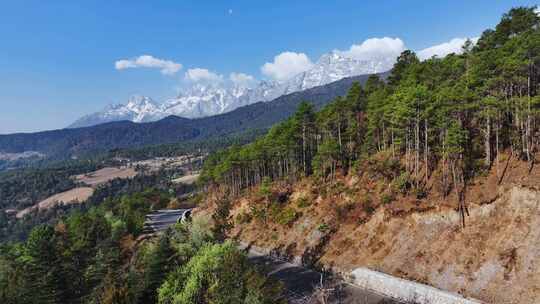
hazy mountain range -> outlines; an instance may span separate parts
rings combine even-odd
[[[130,97],[126,104],[108,106],[104,110],[84,116],[73,123],[70,128],[91,126],[108,122],[127,120],[134,122],[149,122],[158,120],[171,115],[187,118],[200,118],[229,112],[237,108],[258,102],[273,100],[280,96],[301,91],[334,82],[347,77],[384,72],[390,69],[395,59],[393,58],[365,61],[347,57],[335,51],[323,55],[310,69],[284,81],[261,81],[251,86],[242,86],[238,85],[228,86],[219,83],[205,84],[195,84],[182,91],[175,97],[160,103],[153,100],[149,97],[137,95]]]
[[[153,122],[137,123],[126,121],[111,122],[89,127],[63,129],[31,133],[23,133],[4,135],[0,135],[0,151],[7,153],[23,153],[29,151],[33,151],[47,158],[62,159],[70,157],[96,153],[118,148],[129,148],[160,144],[175,143],[182,143],[186,145],[190,142],[210,140],[226,143],[227,139],[238,136],[245,137],[244,132],[260,133],[276,123],[288,118],[295,112],[301,101],[309,100],[318,110],[338,96],[345,96],[353,82],[365,83],[370,75],[361,75],[342,79],[328,84],[281,96],[269,102],[259,102],[240,107],[227,113],[200,118],[191,119],[174,116],[169,116]],[[141,108],[156,106],[150,101],[140,97],[136,101],[145,106]],[[387,78],[387,73],[379,74],[382,78]],[[122,111],[117,107],[116,112],[123,115]]]

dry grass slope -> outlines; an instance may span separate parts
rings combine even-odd
[[[31,207],[22,210],[16,213],[16,218],[23,218],[27,214],[34,210],[42,210],[54,207],[54,206],[62,204],[78,203],[82,203],[86,201],[93,193],[94,189],[90,187],[79,187],[60,193],[56,194],[46,199]]]
[[[293,208],[297,217],[290,223],[284,225],[272,220],[265,223],[252,216],[254,206],[264,206],[264,201],[253,191],[233,202],[232,217],[236,225],[230,234],[245,242],[278,251],[284,256],[301,258],[303,262],[322,265],[347,274],[356,267],[366,267],[492,303],[531,303],[540,297],[540,191],[537,187],[540,183],[540,169],[537,165],[529,174],[525,163],[510,159],[502,182],[499,186],[495,168],[484,176],[473,181],[466,195],[470,215],[466,219],[466,227],[462,228],[456,200],[454,196],[443,197],[432,190],[425,198],[419,199],[411,195],[398,195],[389,202],[383,199],[387,187],[364,172],[358,175],[339,178],[335,181],[322,185],[309,179],[305,179],[293,185],[275,185],[273,190],[276,201],[283,197],[282,208]]]
[[[130,178],[134,177],[137,173],[133,168],[123,168],[107,167],[102,169],[92,172],[75,176],[76,180],[92,187],[105,183],[113,179],[118,178]]]

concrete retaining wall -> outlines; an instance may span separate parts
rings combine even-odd
[[[452,293],[440,290],[430,286],[402,279],[365,268],[357,268],[351,273],[354,284],[358,286],[401,301],[422,304],[476,304],[483,303],[477,300],[464,298],[457,294]]]
[[[351,278],[346,278],[349,283],[362,289],[369,290],[382,296],[392,298],[406,303],[427,304],[485,304],[475,299],[465,298],[457,294],[441,290],[437,288],[396,277],[380,272],[364,268],[358,268],[351,272]],[[267,255],[271,252],[265,248],[252,246],[249,251],[255,255]],[[300,257],[295,257],[289,262],[302,267]],[[244,250],[248,245],[244,243],[239,246]],[[338,273],[343,273],[336,271]]]

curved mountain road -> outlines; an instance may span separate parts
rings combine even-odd
[[[166,230],[169,227],[179,222],[184,220],[188,220],[191,216],[192,209],[174,209],[170,210],[158,210],[150,214],[146,215],[145,221],[143,227],[143,231],[147,233],[154,233]]]
[[[245,246],[240,247],[246,250],[249,258],[253,263],[264,266],[269,272],[270,276],[282,282],[285,287],[287,300],[292,304],[309,304],[318,302],[310,302],[310,300],[317,291],[321,285],[321,278],[328,297],[325,304],[399,304],[400,302],[361,288],[343,281],[335,279],[327,282],[322,273],[303,267],[294,264],[290,262],[271,257],[255,249]]]
[[[326,280],[322,273],[303,267],[299,266],[287,261],[272,257],[252,247],[241,245],[240,248],[247,251],[248,257],[253,263],[263,266],[268,270],[270,276],[280,281],[285,285],[285,296],[290,304],[312,304],[310,300],[316,292],[324,289],[327,296],[326,304],[394,304],[401,303],[396,301],[340,280]],[[159,210],[147,215],[144,225],[144,231],[151,234],[158,233],[179,222],[190,218],[192,209],[177,209],[173,210]],[[325,282],[321,288],[321,281]]]

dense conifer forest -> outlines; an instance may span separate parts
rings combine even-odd
[[[39,225],[34,228],[24,243],[0,244],[0,302],[6,303],[199,303],[202,298],[209,303],[279,303],[280,285],[267,279],[261,271],[249,263],[246,256],[231,243],[216,244],[212,228],[207,221],[196,221],[188,226],[180,225],[151,241],[140,239],[145,215],[152,209],[165,208],[171,197],[168,193],[150,189],[145,191],[103,200],[100,205],[81,212],[72,213],[54,225]]]
[[[232,147],[213,155],[207,160],[201,179],[205,184],[218,184],[237,194],[243,189],[257,185],[266,177],[272,180],[286,179],[293,180],[303,176],[314,175],[324,180],[331,179],[338,173],[346,174],[351,170],[361,170],[361,162],[377,152],[386,152],[395,160],[403,160],[406,170],[405,177],[419,195],[425,192],[426,183],[434,168],[439,166],[443,168],[441,176],[442,192],[447,195],[454,190],[461,198],[470,179],[494,166],[499,173],[503,170],[500,158],[501,151],[510,150],[512,156],[534,165],[539,142],[540,112],[540,97],[537,92],[540,81],[540,18],[533,8],[521,7],[510,10],[493,30],[485,30],[476,44],[466,41],[462,54],[420,61],[413,51],[405,51],[399,57],[386,82],[372,75],[363,88],[358,84],[353,85],[346,96],[338,97],[317,113],[308,101],[301,104],[295,114],[286,121],[275,126],[263,137],[248,145]],[[466,206],[460,205],[461,212],[466,213]]]

